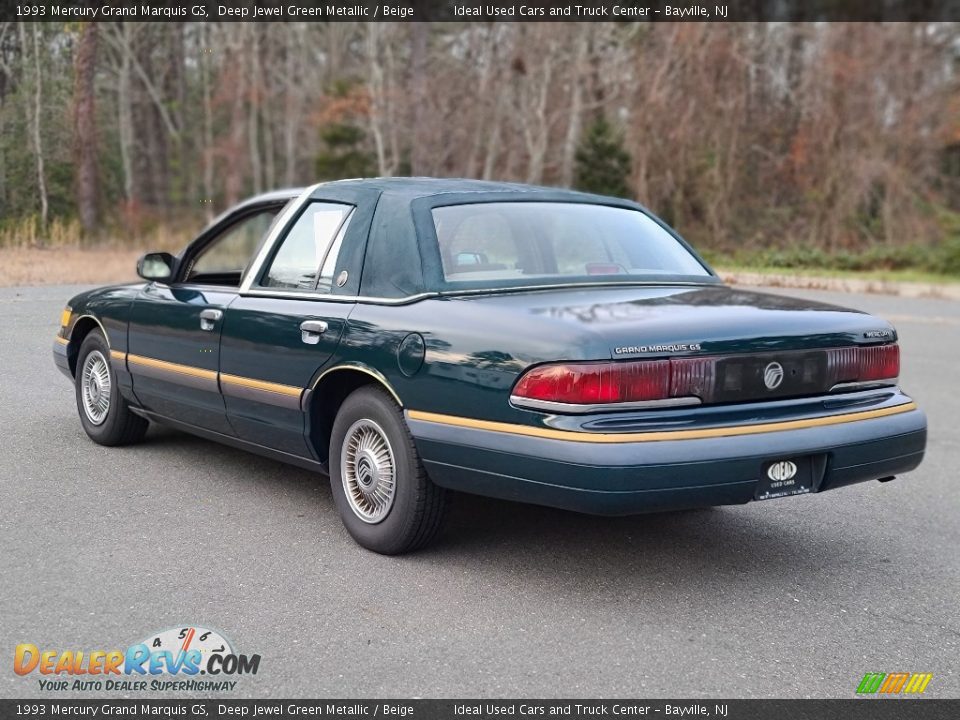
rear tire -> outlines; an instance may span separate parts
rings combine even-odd
[[[333,497],[345,527],[357,543],[370,550],[387,555],[407,553],[425,546],[441,532],[449,501],[449,493],[436,485],[428,478],[400,409],[390,396],[380,388],[367,386],[354,391],[343,403],[333,425],[330,447],[330,480]]]
[[[133,413],[119,391],[116,376],[110,362],[110,349],[101,331],[93,330],[84,338],[79,351],[76,368],[75,387],[76,400],[82,426],[89,437],[96,443],[106,446],[117,446],[138,442],[144,437],[149,424],[147,420]]]

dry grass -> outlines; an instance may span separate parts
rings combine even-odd
[[[117,226],[106,228],[94,235],[85,237],[77,220],[53,219],[42,228],[36,217],[0,222],[0,286],[67,284],[103,284],[136,280],[135,266],[137,258],[147,251],[166,251],[176,253],[193,239],[205,222],[201,217],[187,216],[172,222],[125,230]]]
[[[136,280],[135,262],[144,252],[165,250],[175,254],[191,240],[204,222],[196,218],[186,218],[175,224],[160,224],[142,231],[105,230],[100,236],[84,239],[77,221],[52,220],[41,233],[35,218],[0,225],[0,286],[67,284],[103,284]]]
[[[144,251],[137,249],[124,249],[105,247],[80,248],[74,247],[42,248],[20,247],[0,247],[0,286],[46,285],[53,284],[103,284],[136,280],[136,260]]]

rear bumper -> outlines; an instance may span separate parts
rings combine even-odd
[[[889,392],[883,397],[844,410],[805,420],[728,425],[730,435],[718,434],[715,426],[700,431],[677,432],[630,433],[637,441],[594,442],[552,437],[535,437],[506,430],[450,424],[439,419],[423,419],[423,413],[407,413],[408,423],[429,474],[438,485],[465,492],[595,514],[620,515],[703,506],[746,503],[752,501],[764,462],[816,454],[825,459],[823,474],[817,480],[815,492],[904,473],[920,465],[926,442],[926,417],[903,393]]]

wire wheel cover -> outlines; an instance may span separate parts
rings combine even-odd
[[[81,373],[81,392],[83,408],[88,420],[95,425],[101,425],[106,419],[110,409],[110,400],[112,384],[109,367],[103,354],[98,350],[94,350],[86,356]]]
[[[383,521],[390,511],[394,502],[396,489],[396,464],[392,448],[384,431],[377,423],[367,419],[361,419],[352,424],[346,434],[341,451],[341,476],[346,497],[354,513],[366,523],[375,524]]]

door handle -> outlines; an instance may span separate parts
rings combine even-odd
[[[300,323],[301,337],[302,342],[306,344],[318,344],[321,336],[328,328],[328,323],[321,320],[311,320]]]
[[[222,318],[223,314],[221,310],[208,308],[200,312],[200,328],[205,331],[210,331],[214,330],[215,324]]]

